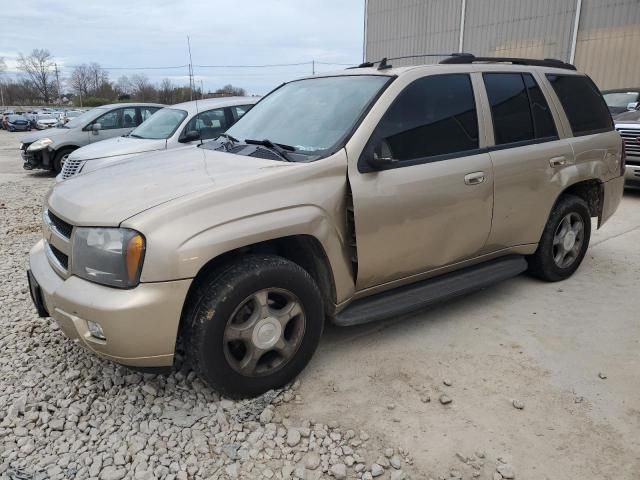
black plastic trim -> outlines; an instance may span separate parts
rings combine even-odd
[[[441,64],[471,64],[478,62],[510,63],[514,65],[539,66],[571,70],[575,71],[576,67],[573,65],[557,59],[553,59],[549,58],[540,60],[541,59],[534,59],[511,57],[477,57],[471,54],[465,54],[463,55],[457,55],[449,57],[439,62]]]
[[[401,287],[364,298],[355,301],[333,319],[333,323],[340,326],[352,326],[381,320],[394,316],[409,314],[441,302],[452,299],[489,286],[495,283],[518,275],[527,269],[527,260],[522,256],[512,255],[493,260],[409,285]]]

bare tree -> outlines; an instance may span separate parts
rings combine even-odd
[[[87,64],[83,64],[75,67],[71,74],[69,82],[72,89],[75,94],[79,95],[80,99],[80,106],[82,106],[82,96],[87,97],[89,88],[90,80],[90,73]]]
[[[171,104],[175,103],[174,100],[176,87],[172,83],[170,79],[166,78],[161,81],[158,91],[159,102],[165,104]]]
[[[119,95],[131,95],[133,92],[133,86],[130,79],[125,75],[119,77],[116,83],[115,88]]]
[[[53,57],[49,51],[45,49],[34,49],[31,54],[25,57],[21,52],[18,59],[18,68],[26,73],[28,80],[39,93],[45,102],[49,104],[53,97],[57,96]]]
[[[87,66],[88,73],[89,77],[89,81],[91,86],[92,94],[95,95],[102,89],[104,84],[109,83],[109,76],[107,71],[103,69],[98,63],[93,62]]]
[[[135,74],[130,77],[131,82],[135,96],[141,101],[150,101],[155,97],[156,91],[146,75],[142,74]]]
[[[246,94],[245,89],[239,87],[235,87],[230,84],[228,84],[223,87],[219,89],[217,89],[214,93],[218,95],[231,96],[245,96]]]
[[[0,104],[3,108],[3,110],[5,105],[4,92],[4,80],[1,76],[0,79]],[[0,57],[0,75],[4,74],[7,68],[5,62],[4,57]]]

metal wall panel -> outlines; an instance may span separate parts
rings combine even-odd
[[[463,51],[479,55],[569,59],[577,0],[466,0],[466,8]],[[591,75],[600,88],[640,87],[640,0],[583,0],[576,45],[575,62],[578,69]],[[378,60],[382,58],[427,53],[445,53],[458,51],[460,19],[462,0],[368,0],[366,52],[367,61]],[[439,57],[392,61],[394,65],[437,62]]]
[[[589,74],[601,89],[632,87],[640,87],[640,2],[636,0],[583,0],[582,10],[576,46],[575,63],[578,69]]]
[[[478,55],[568,59],[576,0],[467,0],[467,10],[465,26],[463,50]]]
[[[366,56],[368,61],[374,61],[386,57],[394,57],[427,53],[445,53],[456,52],[458,48],[461,1],[455,0],[369,0],[367,6],[367,35]],[[398,60],[392,63],[397,66],[419,63],[431,63],[437,59],[424,58],[415,60]]]

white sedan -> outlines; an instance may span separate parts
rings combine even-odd
[[[58,125],[58,120],[56,116],[52,114],[39,114],[36,119],[35,128],[41,130],[48,128],[52,128]]]
[[[126,136],[113,138],[85,146],[74,151],[66,158],[61,172],[55,180],[62,181],[79,174],[95,170],[123,159],[149,152],[174,148],[205,140],[216,138],[230,127],[258,101],[259,97],[223,97],[182,103],[161,109],[146,120]]]

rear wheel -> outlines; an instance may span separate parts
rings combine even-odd
[[[572,275],[580,265],[588,248],[591,230],[591,221],[588,206],[584,200],[573,195],[563,195],[557,202],[552,211],[535,254],[528,258],[530,273],[546,281],[557,281],[565,279]]]
[[[280,387],[293,380],[309,362],[320,340],[324,321],[323,305],[319,289],[308,273],[295,263],[274,255],[250,255],[223,269],[212,273],[202,280],[190,297],[183,320],[185,324],[185,352],[195,370],[210,386],[229,396],[254,396],[271,389]]]

